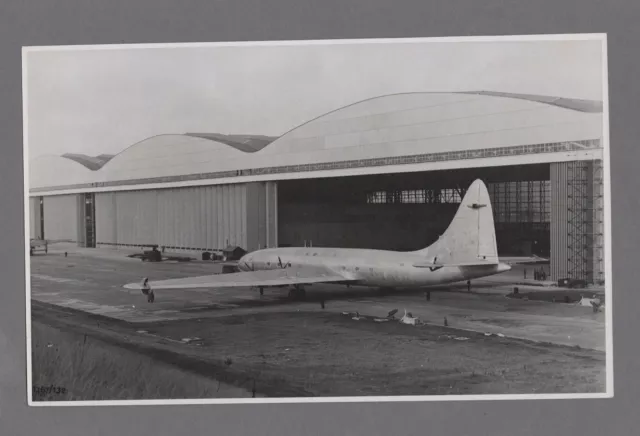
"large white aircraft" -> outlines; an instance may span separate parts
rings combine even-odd
[[[126,284],[124,288],[140,290],[147,296],[150,303],[154,301],[154,290],[243,287],[259,288],[261,295],[264,288],[290,286],[290,297],[303,297],[305,293],[304,286],[319,283],[330,283],[391,289],[396,288],[420,288],[469,280],[494,275],[510,270],[511,265],[500,261],[498,256],[492,208],[486,185],[479,178],[471,184],[448,228],[435,243],[419,251],[403,252],[367,249],[303,247],[274,248],[258,250],[247,254],[240,259],[237,266],[240,272],[156,281],[149,281],[147,277],[140,283]]]

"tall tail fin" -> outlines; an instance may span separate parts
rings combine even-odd
[[[483,261],[498,263],[498,259],[494,220],[490,198],[486,185],[481,180],[477,179],[470,186],[448,228],[440,238],[430,246],[415,253],[428,257],[430,261],[441,263],[459,263]]]

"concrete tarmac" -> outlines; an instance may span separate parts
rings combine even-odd
[[[106,249],[84,249],[65,244],[57,244],[49,247],[49,254],[37,252],[31,259],[31,299],[111,317],[134,323],[143,322],[223,316],[241,312],[319,310],[342,312],[358,312],[363,315],[384,316],[393,309],[398,309],[397,318],[406,310],[426,323],[442,325],[445,317],[450,327],[511,337],[605,351],[605,313],[592,313],[591,308],[570,304],[520,300],[505,297],[515,286],[504,278],[479,280],[472,282],[472,293],[467,293],[465,283],[431,289],[431,300],[427,302],[423,291],[404,292],[382,295],[375,289],[360,288],[331,285],[315,285],[307,288],[307,301],[290,301],[285,288],[267,289],[261,298],[257,290],[240,288],[214,290],[156,291],[156,301],[150,305],[142,293],[122,288],[123,284],[139,281],[144,277],[156,280],[220,273],[220,267],[209,262],[163,263],[150,263],[125,257],[133,251]],[[324,310],[320,305],[321,300],[326,301]]]

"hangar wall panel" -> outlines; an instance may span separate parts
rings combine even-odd
[[[78,194],[75,196],[76,204],[76,223],[77,221],[76,230],[76,239],[75,239],[79,246],[83,247],[86,246],[86,228],[85,199],[83,194]]]
[[[249,252],[255,250],[267,247],[266,226],[266,184],[261,182],[247,184],[247,213],[246,218],[248,235],[248,239],[251,243],[248,248]]]
[[[38,239],[42,238],[40,222],[41,217],[40,210],[40,197],[29,197],[29,233],[30,239]]]
[[[551,223],[550,227],[551,245],[551,256],[550,263],[551,279],[556,280],[567,277],[568,271],[568,187],[568,163],[551,163],[550,168],[551,192]]]
[[[246,226],[244,217],[245,213],[246,185],[222,185],[191,188],[182,188],[161,190],[157,191],[158,220],[157,227],[157,243],[162,246],[180,250],[212,250],[224,248],[227,244],[236,245],[246,248],[247,244]]]
[[[78,195],[62,195],[58,196],[44,197],[44,237],[47,239],[58,239],[69,240],[74,242],[78,241],[79,224],[78,215]]]
[[[278,247],[278,199],[277,182],[266,182],[265,192],[266,200],[266,224],[267,228],[266,239],[266,243],[267,247]]]
[[[96,234],[96,241],[97,241],[103,244],[117,244],[117,231],[116,200],[116,193],[96,193],[95,198],[96,208],[95,206]]]
[[[141,191],[119,192],[116,195],[116,201],[117,243],[134,245],[153,244],[157,243],[157,191],[153,190]]]
[[[42,208],[41,201],[43,201],[42,197],[37,197],[35,203],[35,224],[34,222],[35,227],[34,232],[35,238],[44,239],[43,231],[44,233],[43,216],[43,212]]]
[[[224,185],[154,190],[128,191],[96,194],[96,232],[98,245],[133,246],[149,244],[156,244],[170,251],[198,251],[223,249],[226,245],[237,245],[246,250],[254,250],[267,245],[267,240],[275,240],[277,216],[275,211],[277,198],[275,182],[246,184]],[[271,202],[268,206],[267,199]]]

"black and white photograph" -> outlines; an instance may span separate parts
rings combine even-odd
[[[613,397],[611,242],[607,43],[604,33],[518,36],[55,46],[22,47],[24,149],[28,404],[34,406],[482,400]]]

